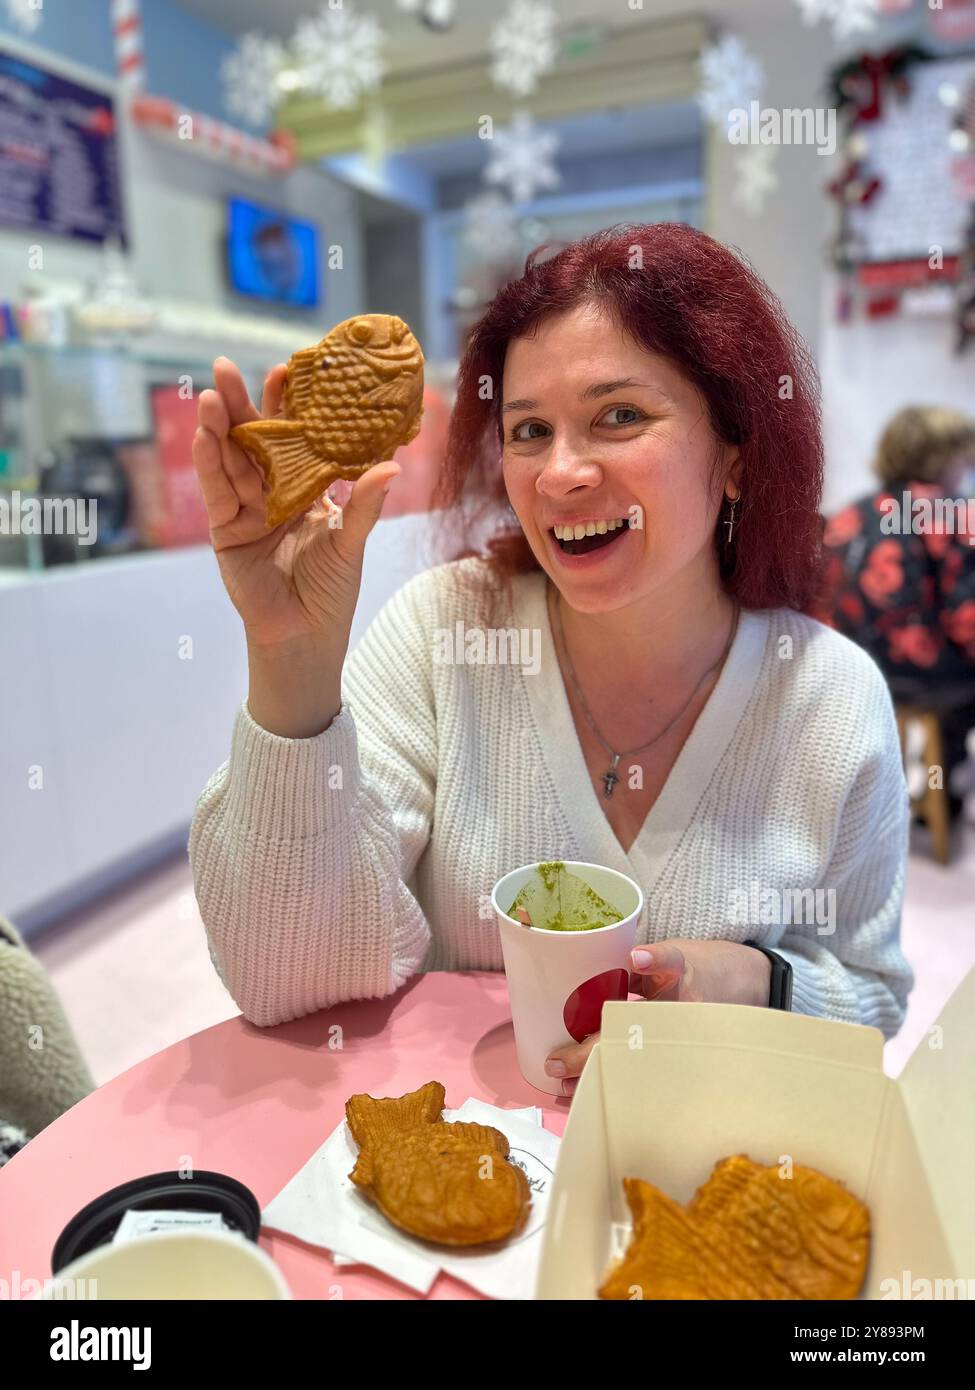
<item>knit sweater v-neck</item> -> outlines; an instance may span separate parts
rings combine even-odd
[[[435,567],[407,583],[381,610],[345,663],[342,708],[327,730],[307,740],[279,737],[256,725],[244,703],[236,718],[230,758],[211,778],[199,799],[190,833],[191,869],[215,967],[246,1017],[256,1025],[274,1025],[344,1000],[387,996],[419,970],[502,969],[500,937],[490,897],[495,881],[519,864],[557,859],[602,863],[636,879],[645,895],[637,942],[682,938],[752,941],[778,950],[794,967],[793,1010],[821,1017],[873,1025],[890,1037],[900,1027],[913,977],[898,943],[910,811],[888,687],[871,659],[838,633],[790,609],[744,610],[721,674],[631,848],[624,852],[604,812],[576,733],[551,632],[541,571],[517,576],[504,590],[481,559]]]

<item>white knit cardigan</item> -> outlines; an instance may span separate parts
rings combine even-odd
[[[382,609],[346,662],[342,709],[327,731],[308,739],[283,739],[260,728],[243,705],[236,719],[230,759],[214,774],[199,799],[191,830],[189,855],[214,965],[245,1016],[257,1025],[273,1025],[344,1000],[388,995],[418,970],[502,969],[499,933],[489,899],[495,880],[517,865],[556,858],[603,863],[636,878],[646,895],[638,942],[678,938],[753,940],[779,950],[794,966],[794,1010],[897,1032],[913,980],[898,941],[910,814],[890,696],[874,662],[845,637],[789,609],[744,611],[722,673],[630,851],[624,853],[607,820],[581,753],[553,644],[541,571],[521,576],[499,589],[484,561],[472,559],[439,566],[408,582]],[[517,630],[521,648],[494,651],[520,661],[463,661],[470,632],[505,629]]]

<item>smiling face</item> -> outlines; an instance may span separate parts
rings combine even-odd
[[[718,440],[710,426],[706,405],[696,388],[666,359],[641,348],[600,305],[591,304],[543,319],[533,337],[513,339],[506,354],[503,383],[503,473],[510,502],[535,556],[572,607],[582,612],[606,612],[649,598],[677,585],[719,584],[713,538],[725,479],[733,475],[737,449]]]

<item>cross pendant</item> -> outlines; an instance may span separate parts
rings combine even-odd
[[[615,755],[611,766],[603,776],[604,788],[604,795],[608,798],[612,796],[615,785],[620,779],[616,772],[619,761],[619,755]]]

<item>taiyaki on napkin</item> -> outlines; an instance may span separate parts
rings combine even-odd
[[[560,1140],[541,1127],[538,1109],[504,1110],[470,1098],[457,1110],[444,1110],[444,1120],[461,1120],[494,1126],[509,1139],[511,1160],[523,1167],[531,1187],[532,1200],[525,1227],[504,1246],[492,1249],[437,1247],[413,1238],[392,1225],[348,1179],[359,1150],[344,1120],[263,1211],[261,1224],[331,1251],[336,1268],[364,1264],[383,1272],[420,1293],[428,1293],[441,1270],[459,1279],[485,1295],[497,1298],[530,1299],[533,1295],[544,1220]]]

